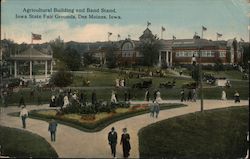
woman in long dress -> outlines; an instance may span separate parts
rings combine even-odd
[[[131,154],[129,154],[131,147],[130,143],[129,139],[130,141],[130,136],[127,132],[127,128],[123,128],[123,133],[121,137],[120,145],[122,145],[123,150],[123,154],[124,158],[129,158],[127,157]]]
[[[117,101],[115,94],[114,90],[113,92],[112,90],[111,97],[111,102],[116,103]]]
[[[69,104],[69,100],[67,95],[65,95],[64,98],[64,102],[63,107],[67,107]]]
[[[156,95],[156,100],[158,103],[162,102],[161,94],[159,90],[157,90]]]
[[[223,89],[222,94],[221,100],[222,98],[222,100],[226,100],[227,98],[226,97],[226,93]]]

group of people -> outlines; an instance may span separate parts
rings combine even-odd
[[[48,130],[50,133],[51,137],[51,141],[54,142],[55,142],[56,138],[57,123],[53,118],[49,123]],[[21,109],[20,113],[20,117],[22,122],[22,126],[25,130],[26,128],[26,120],[28,117],[28,113],[29,115],[27,108],[26,110],[26,106],[22,106]]]
[[[157,119],[160,111],[160,107],[158,101],[155,100],[154,99],[150,105],[150,117],[153,117],[154,118],[155,116]]]
[[[240,103],[240,95],[238,91],[236,90],[234,93],[234,102],[237,103],[237,102]],[[227,96],[225,90],[222,91],[221,100],[227,100]]]
[[[61,90],[58,91],[60,92],[56,95],[52,95],[50,101],[50,107],[59,107],[64,108],[70,105],[70,102],[71,104],[74,99],[77,103],[84,104],[86,101],[86,95],[82,92],[81,92],[78,98],[78,92],[72,92],[70,89],[67,93],[67,91],[64,92]],[[93,97],[92,98],[92,103],[94,99],[93,98],[96,98],[96,94],[95,94],[95,97]],[[93,93],[96,93],[93,90],[92,97],[93,96],[94,96]]]
[[[123,128],[123,134],[121,136],[120,145],[122,145],[123,152],[123,156],[124,158],[128,158],[130,154],[131,147],[130,142],[130,136],[127,132],[127,128]],[[111,153],[114,158],[116,157],[116,153],[117,137],[117,132],[116,132],[114,127],[112,127],[110,132],[108,134],[108,142],[110,146],[111,150]]]
[[[159,90],[155,90],[153,94],[153,101],[157,101],[159,103],[163,101],[161,97],[161,94]],[[145,95],[144,100],[149,102],[150,100],[150,92],[148,88],[145,93]]]
[[[118,77],[115,81],[115,86],[118,87],[125,87],[125,79],[118,79]]]
[[[196,90],[194,87],[193,89],[189,89],[187,96],[187,98],[186,98],[184,89],[181,90],[180,94],[180,98],[181,102],[187,101],[191,101],[196,102],[197,96]]]

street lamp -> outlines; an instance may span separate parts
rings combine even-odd
[[[192,58],[193,71],[193,75],[192,76],[194,76],[197,81],[199,86],[199,90],[201,103],[201,107],[200,111],[203,112],[204,108],[203,97],[203,92],[202,79],[203,81],[202,76],[202,72],[201,57],[201,48],[200,39],[201,41],[200,37],[195,37],[194,39],[194,43],[198,45],[198,60],[196,63],[196,58]],[[197,68],[198,66],[198,74],[196,73],[197,71],[196,67]],[[196,74],[196,78],[194,75],[194,74]]]
[[[199,70],[199,78],[200,82],[199,80],[200,86],[200,91],[199,89],[200,94],[201,106],[201,111],[202,113],[204,109],[203,104],[203,92],[202,79],[203,81],[202,76],[202,72],[201,57],[201,49],[200,42],[198,43],[199,45],[198,44],[199,50],[198,49],[199,58],[199,64],[198,62]]]

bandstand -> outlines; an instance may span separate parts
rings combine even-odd
[[[9,62],[10,60],[10,75],[12,75],[13,71],[12,72],[12,67],[14,67],[14,77],[16,78],[21,76],[24,77],[24,76],[19,73],[19,66],[23,64],[23,65],[28,63],[29,67],[29,79],[34,79],[33,68],[34,65],[38,63],[40,63],[44,64],[44,74],[43,78],[47,79],[48,77],[48,69],[50,69],[50,75],[52,74],[53,70],[53,60],[52,51],[43,52],[36,49],[31,46],[31,47],[24,51],[17,54],[14,54],[10,55]]]

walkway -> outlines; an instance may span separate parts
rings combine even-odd
[[[57,134],[57,140],[54,144],[50,142],[50,136],[48,130],[48,122],[32,119],[27,119],[27,128],[26,130],[37,134],[41,136],[47,140],[54,148],[60,157],[66,158],[71,157],[75,158],[79,157],[83,158],[107,158],[111,157],[110,147],[109,147],[107,139],[107,135],[113,125],[115,127],[118,133],[118,140],[119,142],[122,131],[122,128],[127,127],[129,133],[131,138],[131,146],[132,148],[130,158],[139,158],[138,132],[140,129],[148,125],[162,120],[181,115],[195,112],[200,110],[199,101],[195,102],[184,102],[189,106],[185,107],[177,108],[166,110],[162,110],[159,115],[158,119],[149,118],[149,114],[142,115],[133,117],[116,122],[110,125],[101,131],[93,133],[84,132],[74,128],[59,124]],[[0,122],[1,125],[11,127],[22,129],[21,126],[21,120],[17,117],[13,117],[6,115],[11,112],[16,112],[20,109],[16,107],[8,107],[1,111]],[[247,100],[242,101],[236,104],[232,100],[227,101],[213,100],[204,100],[204,108],[209,109],[222,108],[232,106],[249,105]],[[42,106],[27,106],[28,110],[37,109],[41,109],[48,108],[47,104]],[[122,157],[122,149],[118,141],[117,149],[117,158]],[[179,101],[172,100],[166,102],[170,103],[178,103]]]

